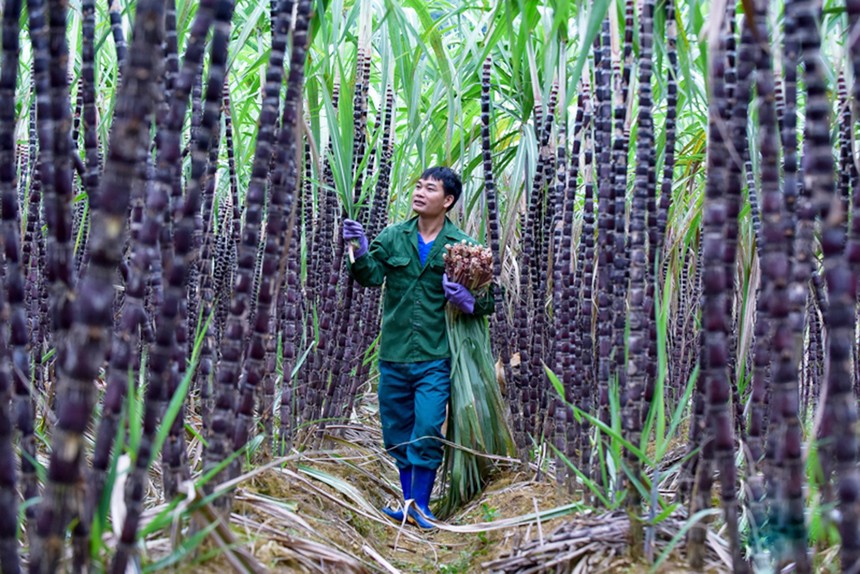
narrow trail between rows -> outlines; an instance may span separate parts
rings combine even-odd
[[[666,556],[656,569],[644,561],[632,562],[627,545],[628,518],[622,511],[609,513],[588,508],[556,484],[546,465],[538,481],[535,463],[527,471],[515,460],[499,462],[498,469],[480,497],[465,506],[435,531],[423,532],[410,525],[395,525],[378,510],[399,497],[399,483],[393,461],[384,453],[374,397],[368,394],[358,408],[359,419],[347,425],[329,426],[326,449],[306,451],[255,469],[236,488],[231,523],[240,548],[266,569],[276,572],[577,572],[688,572],[680,550],[685,519],[677,510],[654,529],[653,562]],[[209,540],[185,571],[199,572],[231,572],[230,558]],[[709,538],[709,572],[728,572],[726,544],[712,532]],[[442,493],[438,481],[434,499]]]

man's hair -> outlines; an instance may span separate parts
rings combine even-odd
[[[442,184],[445,195],[451,195],[454,199],[452,203],[447,209],[450,211],[458,200],[462,192],[462,184],[458,175],[450,168],[443,166],[437,166],[426,169],[420,177],[421,180],[432,179],[439,180]]]

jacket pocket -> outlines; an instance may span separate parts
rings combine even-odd
[[[387,268],[386,277],[386,286],[389,292],[398,296],[402,295],[410,283],[414,281],[409,269],[410,260],[408,256],[396,255],[385,258],[385,264]]]

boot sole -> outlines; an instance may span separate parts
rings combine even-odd
[[[423,531],[432,531],[438,528],[425,516],[421,512],[421,519],[428,523],[430,526],[422,526],[416,519],[410,511],[407,515],[407,523],[415,526]],[[420,513],[417,509],[415,510]]]
[[[388,512],[386,512],[383,508],[382,513],[393,522],[396,524],[403,524],[403,515],[402,511],[396,511],[401,513],[401,517],[399,518]]]

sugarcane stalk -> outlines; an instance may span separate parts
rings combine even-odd
[[[825,419],[832,425],[830,439],[836,442],[824,456],[831,456],[836,475],[838,500],[841,516],[839,527],[842,543],[840,555],[842,571],[860,569],[860,476],[857,467],[858,446],[856,433],[857,403],[854,394],[854,372],[851,366],[856,317],[856,245],[846,252],[846,237],[844,219],[836,193],[830,125],[830,110],[824,66],[821,55],[821,38],[816,4],[808,1],[799,0],[795,3],[801,59],[804,65],[803,79],[807,90],[807,104],[804,140],[808,147],[805,151],[804,188],[808,188],[814,213],[820,216],[822,222],[821,239],[828,296],[828,308],[825,318],[828,334],[827,395],[825,401]],[[857,12],[852,9],[855,19]]]
[[[237,404],[236,423],[232,437],[232,447],[237,450],[243,447],[248,440],[253,413],[255,391],[261,380],[260,364],[265,360],[265,339],[269,334],[269,322],[272,304],[280,286],[283,271],[281,263],[281,251],[289,249],[298,209],[295,200],[298,184],[297,146],[300,141],[298,126],[300,116],[300,96],[304,82],[304,74],[311,1],[299,0],[297,5],[286,97],[283,110],[282,125],[278,135],[276,150],[276,169],[272,176],[272,191],[267,222],[267,237],[263,261],[264,276],[257,304],[257,312],[245,363],[240,382],[240,397]],[[280,233],[285,233],[286,237],[281,246]],[[269,62],[273,67],[278,62]]]
[[[644,412],[648,406],[642,402],[645,387],[648,383],[648,361],[649,323],[647,297],[647,286],[650,275],[648,268],[647,240],[648,228],[646,205],[650,192],[650,175],[653,156],[653,121],[651,115],[651,66],[654,1],[645,1],[641,15],[639,73],[639,131],[636,147],[636,165],[633,203],[631,207],[630,236],[630,307],[627,373],[627,403],[621,402],[624,412],[624,427],[634,445],[640,445]],[[631,483],[628,488],[627,508],[630,521],[630,540],[631,552],[634,557],[642,557],[644,537],[642,522],[639,517],[642,499],[638,489]],[[615,208],[621,211],[621,230],[616,226],[616,238],[623,237],[623,223],[624,197],[626,177],[626,149],[623,158],[616,158],[625,168],[622,173],[616,172],[616,192],[622,192],[622,203]],[[635,478],[646,485],[648,477],[642,475],[641,462],[635,454],[627,453],[627,461]],[[620,323],[620,333],[624,334],[624,319]],[[616,349],[620,356],[624,355],[623,346]],[[619,323],[615,324],[618,333]],[[623,116],[624,112],[616,109]]]
[[[594,230],[594,194],[595,188],[593,182],[594,167],[592,163],[594,156],[593,117],[593,104],[587,86],[583,86],[586,116],[583,120],[586,126],[584,136],[584,190],[583,221],[578,250],[575,282],[581,275],[582,293],[578,313],[577,331],[580,338],[578,368],[575,375],[581,392],[582,411],[594,415],[593,386],[595,379],[595,363],[593,327],[593,298],[594,252],[595,235]],[[580,451],[580,467],[588,469],[590,464],[590,442],[587,422],[580,425],[578,441]]]
[[[737,526],[737,501],[735,496],[734,427],[729,402],[731,389],[728,374],[727,338],[731,323],[731,315],[727,313],[726,298],[732,295],[732,278],[726,276],[727,263],[735,259],[734,244],[736,238],[728,238],[732,228],[727,221],[731,210],[727,205],[731,200],[722,196],[728,179],[727,163],[729,159],[725,137],[719,126],[728,120],[729,114],[725,75],[726,35],[731,33],[729,25],[723,23],[720,34],[711,46],[708,154],[708,170],[702,243],[705,269],[702,304],[703,336],[701,377],[707,390],[706,416],[708,420],[706,431],[701,437],[702,450],[696,471],[696,487],[691,503],[691,514],[709,507],[712,483],[712,466],[716,461],[720,476],[721,496],[728,531],[733,570],[746,571],[747,567],[741,558]],[[692,568],[700,568],[704,558],[705,525],[700,522],[691,528],[688,539],[688,557]],[[714,20],[719,23],[722,15],[717,14]]]
[[[387,225],[390,179],[392,167],[395,120],[395,97],[393,87],[389,84],[386,90],[384,119],[380,128],[383,130],[377,180],[373,203],[368,225],[371,236],[375,236]],[[365,290],[365,302],[363,306],[366,310],[361,322],[360,348],[368,349],[376,335],[376,329],[379,324],[381,309],[381,293],[377,290]],[[364,381],[370,367],[366,362],[366,356],[359,361],[356,374],[349,389],[345,413],[351,413],[355,402],[358,386]]]
[[[597,363],[598,411],[600,420],[605,423],[609,423],[609,395],[610,379],[613,373],[611,352],[614,327],[611,320],[611,307],[613,295],[613,286],[610,275],[613,263],[615,223],[612,208],[611,151],[611,101],[610,96],[611,76],[609,54],[609,23],[605,20],[600,38],[602,47],[595,47],[595,68],[597,104],[596,108],[595,143],[599,148],[597,163],[598,224],[597,283],[598,310],[597,319],[598,357]],[[602,473],[595,463],[595,478],[603,483]],[[604,488],[608,489],[609,485],[603,484]]]
[[[764,245],[762,252],[762,298],[766,299],[773,330],[772,345],[773,358],[772,398],[780,425],[770,438],[780,451],[776,458],[782,480],[777,482],[779,501],[771,503],[771,519],[778,533],[786,538],[782,544],[785,548],[778,556],[778,565],[794,562],[798,571],[810,572],[810,564],[806,552],[806,535],[803,513],[803,476],[799,483],[790,478],[792,471],[790,467],[800,461],[800,426],[797,409],[797,357],[789,320],[789,302],[784,275],[789,266],[790,244],[781,240],[787,220],[779,187],[777,119],[775,111],[774,84],[770,54],[767,50],[759,49],[756,79],[756,90],[758,95],[759,127],[758,147],[761,151],[761,187]],[[768,37],[765,2],[758,2],[756,6],[757,33],[758,37]],[[795,512],[800,508],[799,520]]]
[[[281,43],[279,37],[271,52],[263,103],[260,113],[258,135],[249,184],[245,196],[245,220],[237,252],[234,289],[229,301],[229,310],[220,347],[221,351],[221,361],[217,369],[213,389],[215,397],[211,417],[211,437],[208,447],[204,452],[204,469],[209,470],[220,464],[233,448],[237,423],[236,417],[238,384],[242,373],[243,354],[246,344],[247,324],[253,303],[256,259],[263,227],[263,215],[266,199],[266,182],[273,156],[273,146],[278,115],[278,97],[283,75],[283,65],[276,66],[279,57],[283,63],[283,51],[276,49]],[[275,22],[284,32],[282,17],[286,12],[283,2]],[[217,503],[223,508],[229,508],[230,502],[226,496]],[[235,226],[232,232],[240,233]]]
[[[163,3],[159,0],[142,0],[138,6],[129,79],[119,88],[114,134],[99,195],[102,199],[92,214],[91,262],[80,282],[73,308],[74,321],[69,334],[67,351],[61,358],[58,371],[61,385],[65,385],[54,434],[45,495],[38,511],[37,538],[32,542],[31,572],[56,572],[63,547],[63,534],[74,510],[73,490],[78,482],[83,452],[83,434],[89,420],[94,400],[93,384],[104,357],[107,335],[112,325],[113,277],[120,260],[130,195],[127,184],[136,177],[135,163],[139,158],[137,150],[148,147],[149,125],[153,112],[154,90],[158,55],[163,33]],[[65,29],[65,11],[60,7],[52,16]]]
[[[0,513],[0,570],[14,574],[21,572],[17,536],[19,497],[16,489],[17,477],[13,439],[12,419],[9,407],[12,383],[12,362],[6,343],[9,329],[5,322],[0,327],[0,378],[0,462],[0,502],[2,506]],[[5,8],[10,9],[10,3],[6,3]]]
[[[17,491],[18,480],[13,443],[13,415],[9,405],[14,405],[17,425],[21,431],[22,492],[27,497],[39,494],[33,464],[26,457],[35,455],[32,403],[28,388],[30,383],[30,358],[25,311],[25,296],[19,243],[18,200],[16,173],[14,130],[15,108],[14,104],[19,56],[19,24],[21,0],[13,0],[4,4],[2,27],[3,47],[0,57],[0,132],[0,211],[2,219],[3,254],[6,269],[0,303],[7,318],[0,327],[0,571],[16,574],[20,571],[19,551],[17,538],[19,498]],[[10,400],[14,389],[14,403]]]
[[[136,461],[128,479],[125,501],[127,509],[119,545],[111,567],[113,572],[124,572],[128,562],[137,551],[135,542],[141,514],[148,471],[153,455],[154,439],[164,411],[173,375],[169,367],[174,345],[174,321],[179,309],[175,281],[184,277],[182,266],[168,272],[168,276],[156,301],[156,325],[153,343],[149,349],[147,383],[144,399],[143,423]],[[175,238],[163,224],[173,218],[169,214],[169,191],[175,184],[177,169],[180,132],[192,83],[203,57],[203,41],[208,33],[214,16],[214,0],[206,0],[200,4],[189,33],[185,57],[181,73],[175,75],[165,66],[166,78],[174,77],[169,105],[158,110],[167,116],[160,116],[159,150],[157,156],[157,180],[148,192],[142,233],[151,244],[155,238],[170,244],[152,245],[151,256],[154,262],[160,254],[162,266],[171,266],[173,240],[180,242],[185,239],[179,227]],[[132,74],[128,74],[122,85],[130,84]],[[176,470],[168,467],[166,475]],[[130,57],[135,58],[135,50],[131,50]]]
[[[564,399],[568,402],[578,400],[582,389],[578,386],[579,378],[573,370],[579,353],[581,335],[575,327],[578,322],[578,310],[575,304],[581,293],[582,265],[574,265],[576,252],[573,247],[573,215],[579,172],[579,159],[585,134],[583,124],[586,114],[587,86],[583,86],[580,91],[574,123],[572,152],[569,164],[562,208],[561,229],[557,255],[554,261],[553,274],[553,316],[554,326],[559,338],[554,347],[554,363],[564,385]],[[565,404],[560,406],[565,410],[557,419],[562,428],[556,428],[557,448],[572,461],[576,461],[576,453],[579,448],[579,426]],[[566,483],[570,490],[574,485],[573,475],[562,461],[558,461],[558,483]],[[564,281],[569,275],[574,275],[573,281]],[[580,235],[580,245],[584,245],[584,238]]]

